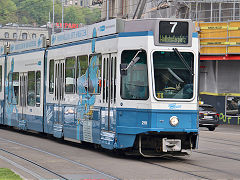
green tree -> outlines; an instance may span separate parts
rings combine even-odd
[[[12,0],[0,0],[0,5],[1,3],[0,10],[0,23],[4,24],[12,22],[13,23],[17,22],[17,18],[16,14],[17,8],[15,4]]]
[[[21,22],[21,18],[22,20],[24,16],[25,17],[28,19],[28,23],[30,24],[35,23],[39,25],[45,24],[48,22],[49,14],[52,8],[52,4],[51,1],[47,0],[24,0],[19,3],[18,11],[19,19],[20,24]]]
[[[82,8],[78,7],[71,6],[65,9],[64,17],[64,21],[68,23],[73,23],[78,24],[83,23],[83,24],[87,23],[85,21],[85,16],[84,16]]]

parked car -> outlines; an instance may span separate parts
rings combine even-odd
[[[202,127],[206,127],[210,130],[208,131],[214,131],[215,129],[219,124],[219,114],[217,113],[215,108],[211,105],[206,104],[202,104],[200,105],[199,106],[199,126]]]

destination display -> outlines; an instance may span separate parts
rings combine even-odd
[[[160,21],[159,24],[159,43],[176,44],[188,44],[189,25],[188,22],[172,21],[171,21]]]

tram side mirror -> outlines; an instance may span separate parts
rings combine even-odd
[[[127,74],[127,64],[120,64],[120,73],[122,76],[126,76]]]
[[[140,57],[135,57],[135,59],[134,57],[128,65],[124,64],[121,64],[120,67],[121,71],[121,75],[127,75],[127,72],[128,68],[134,66],[140,59]]]

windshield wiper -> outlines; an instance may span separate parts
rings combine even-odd
[[[178,56],[181,60],[185,66],[189,71],[193,76],[193,71],[192,70],[188,64],[185,59],[182,55],[178,50],[177,48],[173,48],[174,51]]]

